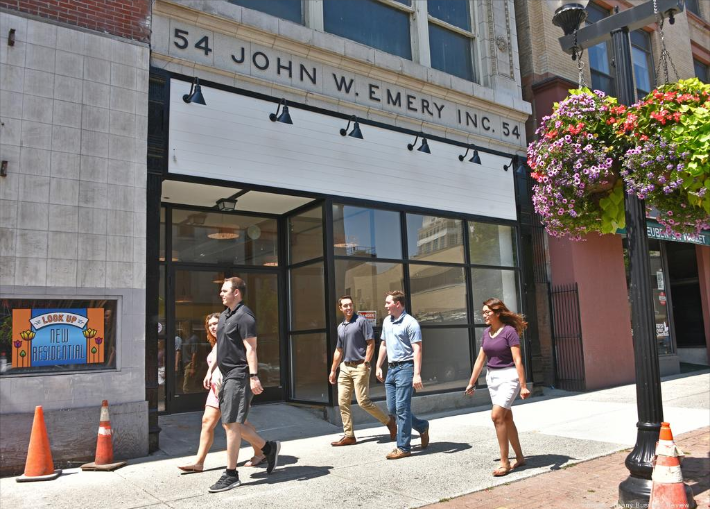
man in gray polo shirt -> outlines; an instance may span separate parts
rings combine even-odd
[[[338,377],[338,394],[339,404],[344,430],[344,436],[337,441],[331,443],[332,446],[341,446],[354,445],[356,441],[353,429],[351,410],[352,395],[355,389],[358,405],[382,423],[388,427],[391,440],[395,440],[396,428],[394,417],[387,415],[369,399],[369,380],[371,372],[370,362],[374,351],[374,339],[372,327],[368,320],[354,312],[353,300],[348,294],[338,299],[338,306],[344,316],[344,320],[338,327],[338,338],[331,371],[329,375],[329,381],[332,385],[336,383],[336,372],[340,363],[340,373]]]
[[[411,432],[413,428],[419,432],[422,450],[429,445],[429,422],[417,417],[411,412],[411,401],[414,390],[421,390],[423,386],[421,381],[422,343],[421,329],[417,320],[405,311],[405,294],[400,291],[391,291],[386,294],[385,306],[389,315],[383,322],[381,337],[382,342],[377,363],[376,376],[378,380],[383,381],[382,365],[387,355],[388,369],[385,383],[388,411],[397,416],[397,447],[385,457],[389,459],[400,459],[411,455]]]

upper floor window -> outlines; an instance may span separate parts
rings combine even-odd
[[[702,62],[698,60],[694,59],[694,65],[695,75],[698,79],[704,83],[709,84],[709,64]]]
[[[640,29],[629,34],[632,46],[632,57],[634,69],[635,82],[637,90],[638,99],[644,97],[652,90],[654,81],[653,76],[653,63],[650,37],[648,33]]]
[[[588,48],[588,52],[591,77],[591,87],[595,90],[600,90],[610,95],[616,95],[615,83],[611,71],[610,60],[611,50],[609,42],[603,42]],[[597,22],[610,15],[606,10],[590,2],[587,7],[588,14],[587,21],[590,24]]]
[[[302,0],[227,0],[231,3],[244,7],[255,10],[280,18],[300,24],[304,24],[303,15]]]
[[[409,1],[379,0],[338,0],[338,1],[323,1],[323,19],[325,31],[407,59],[412,59],[410,23],[413,10]]]
[[[467,80],[476,81],[476,69],[474,64],[473,53],[474,34],[472,30],[472,20],[468,0],[428,0],[427,4],[431,67]]]
[[[699,17],[701,17],[701,13],[698,0],[686,0],[685,5],[686,9],[694,14]]]

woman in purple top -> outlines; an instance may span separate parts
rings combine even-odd
[[[492,298],[483,303],[483,314],[485,321],[489,326],[484,332],[482,346],[474,366],[470,381],[464,393],[471,396],[475,390],[475,386],[485,362],[487,363],[487,384],[493,405],[491,417],[495,427],[500,450],[500,465],[492,474],[497,477],[506,475],[512,470],[525,464],[525,458],[521,449],[517,429],[513,420],[511,406],[519,393],[523,400],[531,395],[526,386],[525,373],[521,356],[519,336],[528,325],[522,315],[511,312],[501,300]],[[517,459],[512,465],[509,461],[509,442],[514,450]]]

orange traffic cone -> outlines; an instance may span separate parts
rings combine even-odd
[[[82,470],[91,470],[110,471],[124,466],[127,462],[114,462],[113,454],[112,431],[109,416],[108,401],[103,399],[100,417],[100,422],[97,439],[96,453],[94,462],[85,464],[81,466]]]
[[[42,406],[36,406],[24,474],[15,480],[18,482],[42,481],[56,479],[63,471],[54,469],[53,461],[44,418]]]
[[[652,489],[648,509],[687,509],[697,507],[691,493],[687,499],[687,487],[684,483],[679,458],[685,454],[675,445],[669,423],[662,421],[659,440],[657,444],[652,477]]]

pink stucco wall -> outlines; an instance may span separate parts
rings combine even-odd
[[[623,258],[621,237],[617,235],[589,235],[583,243],[551,238],[549,243],[552,285],[578,283],[586,383],[586,390],[592,390],[634,382],[634,359],[631,330],[631,322]]]
[[[697,261],[699,277],[699,285],[701,293],[702,306],[707,350],[707,356],[709,353],[709,305],[710,295],[709,278],[710,248],[705,246],[696,246]]]

